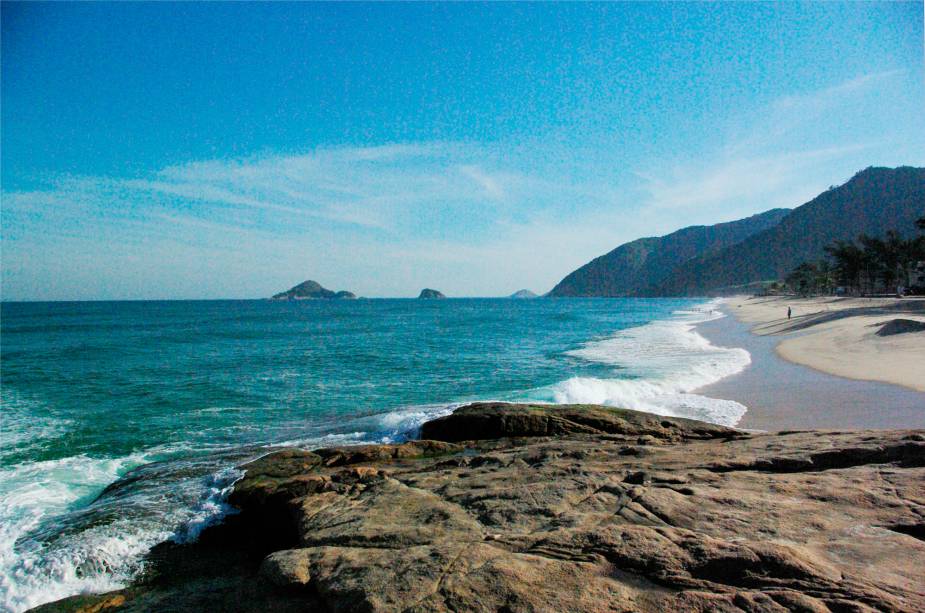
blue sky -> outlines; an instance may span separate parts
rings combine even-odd
[[[28,4],[2,3],[2,287],[4,300],[262,297],[308,278],[367,296],[411,296],[427,285],[451,295],[506,295],[523,286],[542,293],[580,264],[626,241],[691,225],[730,220],[778,206],[796,206],[867,165],[925,165],[925,85],[923,81],[923,11],[921,3],[667,4]]]

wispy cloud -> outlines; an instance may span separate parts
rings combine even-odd
[[[725,158],[711,164],[696,165],[674,168],[671,172],[661,176],[640,172],[635,173],[645,181],[645,188],[650,195],[649,206],[665,210],[689,208],[713,211],[717,207],[731,207],[730,213],[736,216],[741,208],[750,208],[756,198],[766,201],[781,193],[790,195],[795,186],[800,186],[807,170],[868,148],[864,143],[805,151],[800,151],[766,156]],[[803,201],[781,200],[779,205],[796,206]],[[813,185],[806,185],[803,191],[809,194],[815,193]]]
[[[843,100],[845,96],[849,96],[869,90],[907,73],[905,69],[893,69],[878,72],[860,75],[830,86],[806,93],[785,95],[774,100],[770,107],[778,110],[790,112],[798,110],[801,114],[809,110],[822,110]]]
[[[53,176],[45,189],[4,193],[3,222],[14,264],[32,258],[62,257],[64,247],[81,253],[81,259],[107,245],[107,266],[122,259],[129,266],[137,266],[139,250],[170,245],[167,260],[180,267],[179,253],[191,260],[220,257],[225,250],[230,261],[248,252],[251,267],[275,266],[257,292],[263,292],[332,269],[335,277],[364,277],[353,289],[373,293],[413,292],[412,269],[429,277],[470,278],[475,286],[474,270],[495,278],[484,286],[504,284],[503,277],[511,275],[510,283],[527,283],[522,274],[537,261],[537,244],[526,245],[527,237],[550,230],[540,241],[568,245],[569,225],[582,226],[572,213],[577,208],[587,215],[616,205],[607,189],[538,171],[526,160],[509,161],[493,147],[462,143],[422,143],[369,147],[321,149],[309,153],[228,160],[206,160],[165,168],[143,177],[122,178]],[[550,261],[564,267],[578,264],[587,254],[579,251],[563,256],[548,250]],[[527,277],[551,283],[549,269],[537,269]],[[602,237],[599,249],[616,239]],[[503,264],[493,258],[507,251]],[[588,238],[587,229],[573,233]]]
[[[777,97],[759,109],[750,111],[742,116],[732,114],[724,151],[727,156],[753,155],[755,151],[788,147],[800,151],[810,148],[832,147],[833,143],[857,138],[868,123],[863,115],[872,111],[871,106],[882,102],[878,92],[907,74],[905,70],[895,69],[860,75],[819,89]],[[815,145],[807,146],[807,140],[815,141]]]
[[[693,159],[661,163],[650,160],[648,165],[633,171],[641,179],[648,206],[662,211],[694,211],[708,219],[730,219],[772,207],[792,207],[803,203],[831,184],[845,180],[862,167],[855,161],[890,145],[882,136],[858,129],[864,122],[845,119],[878,98],[878,89],[905,74],[905,70],[890,70],[860,76],[813,91],[779,97],[759,108],[732,114],[728,120],[724,138],[715,149]],[[845,174],[833,176],[832,168],[845,167]]]
[[[399,143],[379,146],[322,148],[302,153],[194,161],[131,177],[54,176],[40,190],[3,192],[3,288],[15,298],[260,296],[309,278],[369,295],[412,295],[425,285],[435,285],[451,294],[503,294],[525,287],[544,292],[572,269],[627,240],[669,232],[688,224],[724,221],[779,206],[795,206],[867,164],[872,153],[883,150],[885,141],[835,125],[828,131],[817,129],[819,115],[867,100],[902,72],[892,71],[863,76],[813,92],[784,97],[730,118],[722,135],[684,159],[655,156],[637,162],[634,171],[620,169],[600,148],[586,155],[567,150],[456,142]]]

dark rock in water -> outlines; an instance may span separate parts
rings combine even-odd
[[[418,297],[420,299],[442,299],[447,297],[439,291],[434,289],[424,288],[420,293]]]
[[[916,320],[902,319],[894,319],[884,323],[881,327],[875,334],[879,336],[889,336],[899,334],[914,332],[921,332],[925,331],[925,322],[921,322]]]
[[[521,299],[537,298],[539,296],[531,291],[527,289],[521,289],[511,295],[510,298]]]
[[[421,438],[452,442],[513,437],[556,436],[575,434],[613,434],[624,435],[632,431],[636,438],[643,435],[652,435],[655,439],[675,440],[682,436],[689,438],[718,438],[740,436],[739,431],[698,421],[663,417],[641,412],[594,405],[534,405],[499,403],[475,403],[457,409],[453,414],[427,422],[421,427]]]
[[[308,280],[284,292],[277,294],[272,297],[273,300],[294,300],[317,299],[355,299],[356,295],[351,292],[343,290],[336,292],[326,289],[318,283],[312,280]]]
[[[228,501],[241,509],[190,545],[160,544],[149,557],[149,573],[129,588],[103,595],[75,597],[39,608],[46,611],[84,610],[323,611],[869,611],[925,611],[925,548],[921,542],[925,502],[925,437],[921,431],[802,432],[755,434],[699,422],[597,406],[561,406],[478,403],[423,425],[423,439],[402,444],[278,451],[249,464]]]

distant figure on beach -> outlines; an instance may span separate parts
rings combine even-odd
[[[790,320],[791,318],[792,311],[790,306],[788,306],[787,311],[787,319]]]

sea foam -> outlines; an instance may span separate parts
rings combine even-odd
[[[733,427],[747,411],[741,403],[690,393],[695,390],[742,371],[750,362],[750,355],[745,349],[719,347],[712,344],[695,330],[698,324],[725,316],[718,309],[720,302],[715,300],[693,309],[676,311],[671,318],[620,331],[608,338],[593,341],[566,353],[574,358],[613,367],[613,378],[573,377],[534,392],[536,399],[562,403],[604,404],[672,416],[692,418]]]
[[[184,543],[195,539],[203,529],[215,523],[231,511],[224,499],[242,472],[227,465],[206,475],[177,479],[164,479],[162,475],[146,475],[154,469],[179,473],[192,469],[189,462],[150,462],[171,452],[167,449],[155,449],[114,459],[94,458],[84,455],[12,466],[0,471],[0,610],[17,612],[78,593],[96,593],[122,588],[142,570],[144,556],[155,544],[170,539]],[[142,470],[137,480],[130,478]]]
[[[283,445],[309,448],[377,442],[400,442],[414,436],[423,422],[449,414],[463,402],[400,406],[387,412],[342,418],[332,430],[264,441],[245,451],[213,448],[205,458],[190,458],[191,448],[159,447],[117,458],[97,458],[81,455],[61,459],[10,465],[0,470],[0,610],[19,611],[77,593],[106,591],[125,586],[143,567],[144,556],[154,544],[166,540],[190,543],[206,528],[233,511],[224,500],[241,473],[233,466]],[[569,358],[614,369],[611,377],[576,376],[542,388],[502,395],[502,399],[565,403],[597,403],[734,425],[747,410],[741,404],[691,393],[695,390],[744,369],[751,359],[744,349],[716,347],[695,331],[696,324],[723,316],[715,301],[693,309],[675,312],[671,318],[620,331],[610,337],[594,340],[565,353]],[[26,418],[35,412],[22,399],[4,394],[4,408],[21,407],[21,411],[8,411],[7,416],[23,414],[15,423],[8,423],[0,453],[17,454],[28,446],[49,444],[68,430],[66,420]]]

